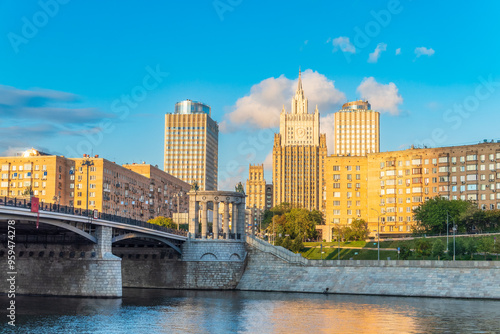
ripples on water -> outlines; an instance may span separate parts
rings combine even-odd
[[[500,332],[500,301],[362,296],[250,292],[175,291],[167,290],[125,289],[123,299],[102,299],[35,297],[18,296],[16,300],[17,306],[16,332],[21,333],[175,333],[380,333],[491,333]],[[2,295],[0,302],[2,306],[3,322],[2,333],[14,332],[6,324],[5,310],[8,298]]]

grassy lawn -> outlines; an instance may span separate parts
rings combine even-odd
[[[332,247],[337,247],[339,243],[335,242],[304,242],[304,246],[307,247],[319,247],[322,243],[324,248],[327,247],[334,246]],[[366,243],[365,241],[352,241],[350,242],[342,242],[340,243],[341,247],[365,247]]]
[[[377,260],[377,242],[356,241],[341,243],[340,256],[340,260],[348,260],[352,258],[354,260]],[[311,259],[328,259],[336,260],[338,255],[337,251],[338,243],[334,242],[325,243],[315,242],[306,242],[301,252],[302,256]],[[405,246],[411,249],[415,249],[415,240],[402,240],[398,241],[381,241],[380,248],[392,248],[395,250],[380,250],[380,258],[385,260],[389,257],[393,260],[398,259],[397,248]],[[471,260],[471,256],[467,254],[456,256],[456,260]],[[446,236],[438,238],[426,238],[432,243],[439,239],[446,245]],[[453,253],[452,248],[449,253],[444,255],[440,260],[451,260]],[[423,259],[422,257],[413,252],[408,260],[419,260]],[[485,260],[485,255],[474,255],[472,260]],[[488,259],[497,260],[498,256],[494,255],[487,255]],[[342,249],[342,247],[363,247],[363,249]],[[437,257],[427,256],[425,260],[438,260]],[[323,255],[320,251],[320,244],[323,244]],[[450,242],[454,241],[452,236],[448,238]],[[456,237],[465,239],[472,237]],[[486,237],[493,239],[493,236]]]

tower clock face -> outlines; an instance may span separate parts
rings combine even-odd
[[[304,128],[297,128],[296,131],[296,135],[298,139],[299,137],[299,139],[304,137],[306,132]]]

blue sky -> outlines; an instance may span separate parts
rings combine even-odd
[[[327,133],[332,126],[330,116],[347,100],[367,97],[381,114],[381,151],[396,150],[415,144],[438,146],[474,143],[484,139],[499,139],[500,72],[499,3],[494,1],[471,2],[459,1],[349,1],[274,2],[239,0],[202,1],[6,1],[0,2],[0,150],[4,154],[32,146],[53,153],[69,156],[92,152],[117,163],[144,161],[163,166],[164,113],[173,111],[175,102],[188,98],[206,103],[212,107],[212,117],[221,124],[219,143],[219,181],[221,188],[229,189],[239,180],[246,180],[249,163],[266,163],[266,179],[270,182],[269,155],[272,148],[272,133],[277,131],[276,118],[282,105],[288,110],[299,66],[304,70],[304,89],[311,110],[318,103],[322,117],[322,127]],[[129,103],[126,96],[135,96]]]

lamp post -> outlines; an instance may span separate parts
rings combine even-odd
[[[455,235],[457,228],[455,224],[455,223],[454,221],[453,232],[453,261],[455,261]]]
[[[86,160],[82,162],[82,166],[86,166],[87,168],[87,173],[86,192],[86,212],[87,216],[89,216],[88,212],[89,194],[89,167],[94,165],[93,161],[92,161],[89,159]]]
[[[447,224],[447,241],[446,243],[447,247],[446,251],[448,254],[448,246],[449,240],[448,242],[449,228],[449,212],[447,212],[447,222],[446,220]]]

